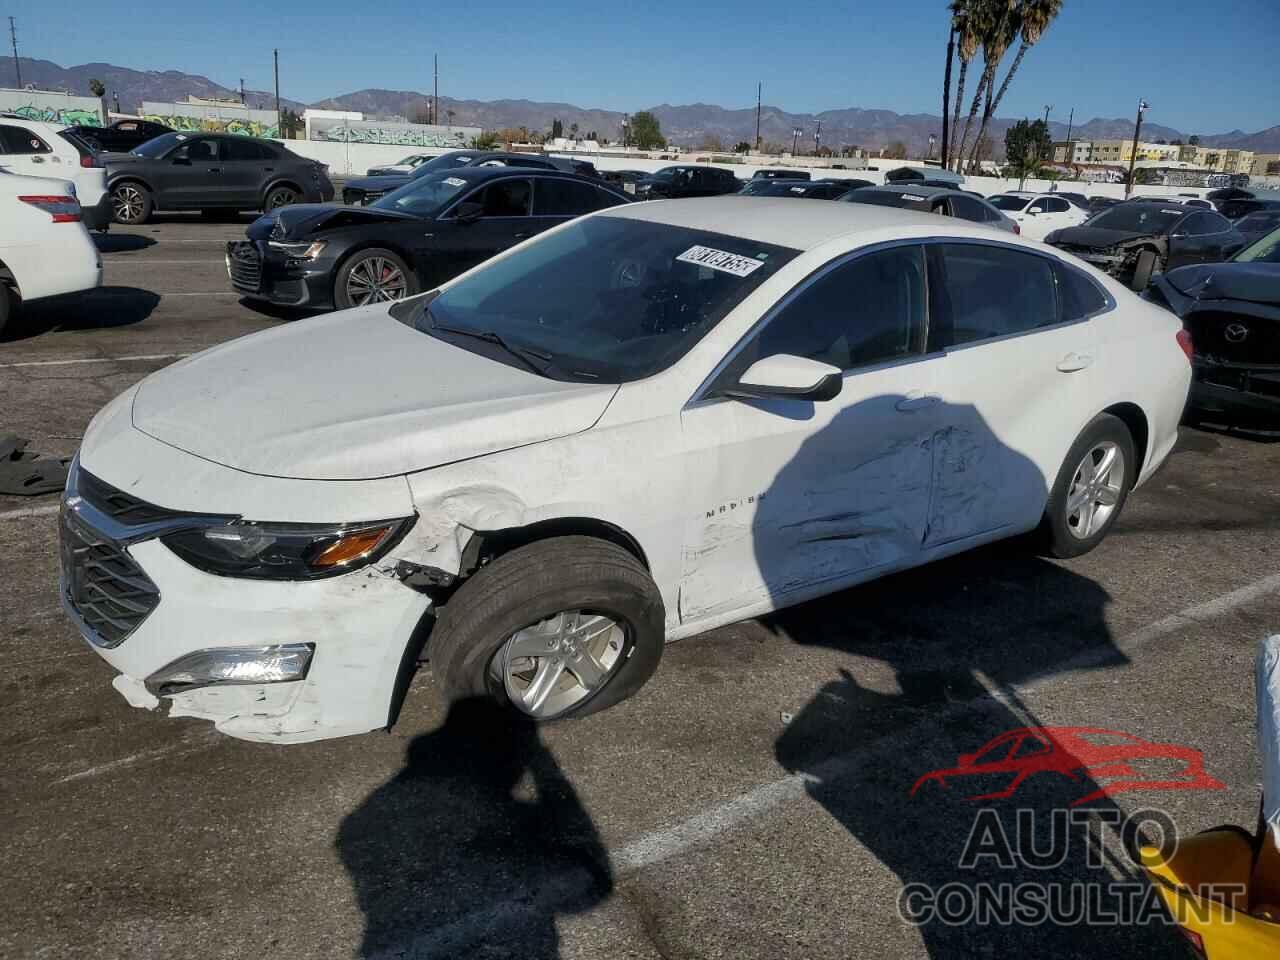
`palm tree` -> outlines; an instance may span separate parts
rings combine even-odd
[[[960,59],[960,68],[958,76],[954,112],[948,129],[946,157],[942,159],[944,168],[949,168],[952,157],[958,155],[957,142],[959,115],[963,98],[968,66],[978,50],[979,38],[976,28],[976,21],[969,17],[970,6],[976,6],[978,0],[953,0],[951,6],[952,16],[951,29]],[[946,84],[949,89],[951,63],[949,42],[949,51]],[[944,124],[947,107],[946,98],[944,93]]]
[[[1021,41],[1017,54],[994,99],[991,111],[997,110],[1003,97],[1027,50],[1038,41],[1051,23],[1061,11],[1063,0],[1022,0],[1018,13],[1021,36]]]
[[[979,86],[972,103],[961,146],[961,156],[968,139],[968,134],[976,113],[980,98],[985,95],[985,105],[983,121],[969,158],[970,167],[976,162],[977,143],[981,141],[990,118],[995,76],[1000,62],[1017,33],[1018,25],[1015,17],[1018,0],[990,0],[984,6],[984,15],[982,19],[982,44],[984,67]]]
[[[958,162],[957,169],[963,165],[966,147],[983,96],[989,83],[989,75],[993,70],[990,61],[995,44],[994,39],[998,29],[1005,17],[1006,8],[1015,0],[968,0],[965,17],[972,45],[970,57],[976,55],[977,49],[981,47],[984,59],[984,68],[971,102],[962,137],[955,155]],[[956,120],[957,126],[960,101],[956,101]]]

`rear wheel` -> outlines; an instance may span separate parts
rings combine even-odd
[[[0,279],[0,333],[2,333],[10,320],[14,311],[14,295],[9,285]]]
[[[430,640],[429,657],[450,702],[476,697],[495,699],[538,721],[591,714],[612,705],[635,693],[656,670],[664,645],[664,607],[656,586],[636,557],[616,544],[584,536],[567,536],[536,542],[499,557],[465,582],[443,608]]]
[[[417,293],[418,284],[404,260],[390,250],[375,248],[356,252],[343,265],[336,276],[334,296],[335,304],[342,309],[379,302],[395,301]]]
[[[1069,451],[1049,497],[1042,526],[1049,554],[1061,558],[1078,556],[1090,551],[1100,543],[1120,514],[1137,474],[1139,466],[1132,437],[1125,423],[1111,414],[1100,414],[1089,423]]]
[[[113,215],[115,222],[127,225],[141,225],[149,219],[153,209],[153,200],[150,192],[140,184],[133,182],[126,182],[113,188],[111,195]]]
[[[278,208],[293,204],[298,201],[298,192],[290,186],[277,186],[267,193],[264,203],[264,210],[269,212]]]

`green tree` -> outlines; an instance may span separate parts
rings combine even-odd
[[[1011,81],[1028,49],[1039,41],[1049,26],[1061,11],[1063,0],[1019,0],[1015,13],[1017,28],[1021,36],[1021,42],[1016,56],[997,93],[984,114],[980,135],[985,131],[990,119],[998,108]]]
[[[562,138],[564,134],[563,124],[559,118],[554,118],[551,127],[550,138],[555,139]]]
[[[1191,135],[1188,141],[1189,145],[1196,146],[1200,145],[1201,139],[1199,135]]]
[[[749,143],[745,141],[739,141],[733,149],[733,152],[739,154],[748,154],[752,148]]]
[[[666,146],[666,141],[661,132],[659,120],[650,111],[641,111],[631,116],[630,129],[630,139],[638,148],[645,150],[661,148]]]
[[[1052,146],[1047,126],[1043,120],[1028,121],[1024,119],[1016,123],[1005,132],[1005,150],[1008,167],[1012,174],[1024,180],[1035,175],[1049,157]]]
[[[104,99],[106,92],[105,84],[97,78],[91,78],[88,84],[90,93],[100,101],[101,114],[105,122],[108,115],[108,110]]]
[[[472,138],[469,145],[471,149],[482,150],[490,150],[495,148],[498,144],[498,138],[496,133],[490,132],[484,132]]]
[[[895,159],[906,159],[907,155],[907,146],[902,140],[894,140],[887,145],[881,153],[884,158]]]
[[[579,125],[575,122],[570,125],[570,134],[572,138],[576,140],[578,136]]]

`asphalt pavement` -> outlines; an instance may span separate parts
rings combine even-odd
[[[583,721],[524,727],[473,704],[447,711],[427,667],[418,674],[394,731],[299,746],[256,745],[225,738],[198,720],[171,720],[130,708],[110,687],[112,673],[63,617],[56,596],[56,498],[0,498],[0,652],[3,656],[0,947],[0,957],[264,957],[779,958],[1171,955],[1174,936],[1159,915],[1108,912],[1125,890],[1145,890],[1114,824],[1141,810],[1161,810],[1184,834],[1227,822],[1253,827],[1259,800],[1251,665],[1258,639],[1280,629],[1280,447],[1264,436],[1187,429],[1166,468],[1131,498],[1113,534],[1095,553],[1071,562],[1045,561],[1019,542],[996,546],[669,646],[655,679],[628,703]],[[244,226],[175,216],[102,238],[106,286],[84,297],[36,308],[0,338],[0,430],[31,438],[31,448],[69,456],[94,412],[129,384],[184,355],[294,319],[246,305],[228,289],[221,246]],[[1179,789],[1133,788],[1080,805],[1088,815],[1064,827],[1051,818],[1109,782],[1105,777],[1051,772],[1027,779],[1008,799],[967,799],[1002,787],[961,777],[911,790],[923,773],[952,767],[1002,733],[1024,727],[1101,728],[1201,752],[1206,775]],[[908,923],[900,914],[903,892],[954,891],[957,903],[1010,883],[1101,891],[1097,908],[1057,923],[999,925],[958,910],[952,922]],[[983,809],[993,812],[1007,854],[962,865]],[[1062,842],[1063,856],[1035,863],[1030,840]]]

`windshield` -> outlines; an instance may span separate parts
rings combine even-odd
[[[987,199],[991,204],[1001,211],[1020,211],[1030,202],[1028,199],[1006,195],[996,195]]]
[[[1233,259],[1237,262],[1280,263],[1280,228],[1259,239],[1236,255]]]
[[[595,216],[576,221],[450,285],[409,323],[418,330],[506,362],[528,365],[488,342],[498,340],[526,356],[546,358],[542,372],[548,377],[573,381],[623,383],[653,375],[680,359],[737,304],[795,256],[798,251],[726,235],[621,217]],[[457,336],[442,329],[448,327],[473,336]]]
[[[1178,220],[1187,214],[1186,210],[1174,206],[1166,207],[1156,203],[1142,202],[1126,202],[1106,210],[1088,221],[1088,226],[1104,229],[1126,232],[1160,235],[1167,233]]]
[[[372,208],[385,209],[427,217],[436,215],[464,188],[468,186],[468,180],[437,171],[412,180],[370,204]]]
[[[1267,232],[1280,226],[1280,210],[1254,212],[1236,221],[1236,228],[1242,232],[1251,233]]]
[[[429,174],[468,165],[477,158],[478,154],[472,153],[451,153],[437,156],[419,165],[414,169],[413,176],[419,178]]]
[[[135,155],[146,158],[155,159],[162,156],[175,146],[189,138],[186,134],[176,133],[167,133],[154,138],[134,148],[131,152]]]

